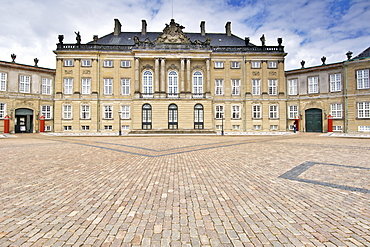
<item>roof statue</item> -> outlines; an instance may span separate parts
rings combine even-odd
[[[177,23],[176,24],[174,19],[171,19],[171,21],[169,25],[167,23],[162,33],[155,41],[157,43],[168,43],[177,44],[181,43],[186,44],[191,43],[189,38],[186,36],[182,30],[185,28]]]

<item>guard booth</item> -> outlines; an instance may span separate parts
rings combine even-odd
[[[34,116],[33,110],[25,108],[15,109],[15,133],[33,133],[33,120]]]

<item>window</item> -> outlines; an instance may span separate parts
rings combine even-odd
[[[358,118],[370,118],[370,102],[359,102],[358,105]]]
[[[224,62],[222,61],[216,61],[214,62],[215,68],[224,68]]]
[[[126,67],[126,68],[130,67],[130,61],[128,60],[122,60],[121,63],[121,67]]]
[[[86,126],[87,125],[82,125],[81,128],[81,130],[85,130],[85,131],[90,129],[88,125]]]
[[[330,77],[330,91],[332,92],[336,92],[341,91],[342,86],[341,75],[342,74],[331,74]]]
[[[121,113],[120,117],[122,118],[120,119],[130,119],[130,106],[128,105],[121,105],[121,110],[120,108]]]
[[[232,61],[231,64],[231,68],[234,69],[240,68],[240,62],[238,62]]]
[[[64,126],[64,130],[67,131],[71,131],[72,130],[72,126]]]
[[[369,79],[369,69],[365,69],[363,70],[358,70],[356,71],[357,77],[357,89],[368,89],[370,88]]]
[[[105,125],[104,128],[104,130],[113,130],[113,129],[112,125]]]
[[[63,119],[72,119],[72,105],[66,104],[64,105],[63,106]]]
[[[261,130],[261,125],[253,125],[253,129],[256,130]]]
[[[170,104],[168,108],[168,129],[178,129],[178,108],[176,104]]]
[[[104,60],[103,63],[103,67],[113,67],[113,61],[111,60]]]
[[[252,68],[261,68],[261,62],[259,61],[253,61],[251,62]]]
[[[288,91],[289,89],[288,94],[291,95],[297,95],[298,93],[298,79],[291,79],[289,80],[288,81]]]
[[[268,64],[268,68],[277,68],[277,62],[275,61],[269,61]]]
[[[294,105],[290,106],[289,107],[289,112],[288,110],[289,115],[289,119],[295,119],[296,117],[297,115],[298,117],[298,106]]]
[[[87,60],[85,59],[81,61],[81,66],[84,67],[91,67],[91,60]]]
[[[240,95],[240,80],[238,79],[233,79],[231,80],[232,88],[232,95]]]
[[[109,105],[105,105],[104,108],[104,114],[103,118],[106,119],[113,119],[113,106]]]
[[[223,105],[216,105],[215,111],[216,113],[215,118],[218,119],[222,119],[223,117],[224,112],[224,108]]]
[[[240,119],[240,106],[238,105],[233,105],[232,108],[232,119]]]
[[[130,126],[128,125],[124,125],[120,126],[123,127],[120,129],[125,130],[129,130],[130,128]]]
[[[260,79],[252,79],[252,95],[259,95],[261,94]]]
[[[269,118],[272,119],[277,119],[279,117],[278,112],[278,105],[270,105],[269,108]]]
[[[318,93],[318,77],[316,76],[314,77],[308,77],[308,93]]]
[[[64,66],[67,67],[72,67],[73,65],[73,60],[71,59],[68,59],[64,60]]]
[[[178,75],[176,71],[170,71],[168,75],[168,93],[170,97],[173,96],[177,96],[178,92]]]
[[[342,126],[340,125],[333,125],[333,131],[342,131]]]
[[[222,129],[222,125],[216,125],[216,130],[221,130]]]
[[[6,91],[7,74],[8,73],[0,73],[0,91]]]
[[[142,129],[151,129],[152,127],[152,108],[150,104],[144,104],[142,108]]]
[[[143,73],[143,93],[149,95],[153,94],[153,73],[150,71],[148,70]]]
[[[331,104],[331,109],[330,113],[333,118],[342,118],[342,104]]]
[[[240,125],[232,125],[232,129],[235,130],[239,130],[240,129]]]
[[[72,94],[73,90],[73,79],[71,78],[65,78],[64,81],[64,94]]]
[[[19,92],[24,93],[30,93],[30,76],[28,76],[20,75],[20,85]]]
[[[82,106],[81,104],[81,119],[90,119],[90,105],[83,104]]]
[[[269,79],[268,82],[268,89],[269,95],[277,95],[277,80],[275,79]]]
[[[124,78],[122,78],[121,81],[121,94],[124,95],[130,95],[130,79]]]
[[[221,79],[216,79],[215,82],[215,95],[223,95],[223,80]]]
[[[42,78],[42,94],[47,95],[51,95],[51,79],[47,78]]]
[[[261,119],[261,105],[253,105],[252,108],[252,115],[254,119]]]
[[[82,78],[82,94],[90,94],[91,86],[91,79],[89,78]]]
[[[0,119],[5,117],[6,111],[6,107],[5,103],[0,103]]]
[[[270,125],[270,130],[278,130],[278,125]]]
[[[45,125],[44,127],[44,131],[51,131],[51,126],[49,125]]]
[[[194,107],[194,129],[203,129],[204,127],[204,110],[203,105],[199,104],[196,104]]]
[[[104,85],[104,95],[112,95],[113,93],[113,79],[109,78],[105,78],[103,81]]]
[[[370,126],[358,126],[358,131],[369,132],[370,132]]]
[[[195,71],[193,74],[193,94],[197,95],[202,94],[203,94],[203,74],[199,71]]]
[[[48,105],[42,105],[41,108],[41,115],[45,117],[45,119],[51,119],[52,117],[52,106]]]

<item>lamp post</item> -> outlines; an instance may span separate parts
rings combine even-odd
[[[222,126],[221,135],[224,135],[224,120],[223,122],[224,118],[224,112],[221,112],[222,122]]]
[[[122,134],[121,118],[121,113],[123,112],[119,111],[118,114],[119,112],[119,136],[123,135]]]

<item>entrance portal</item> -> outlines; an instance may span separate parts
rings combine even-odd
[[[32,133],[33,131],[33,110],[25,108],[19,108],[21,109],[16,109],[15,114],[15,133]]]
[[[305,118],[306,128],[306,132],[322,132],[322,111],[323,110],[314,108],[315,109],[309,109],[305,111]]]

